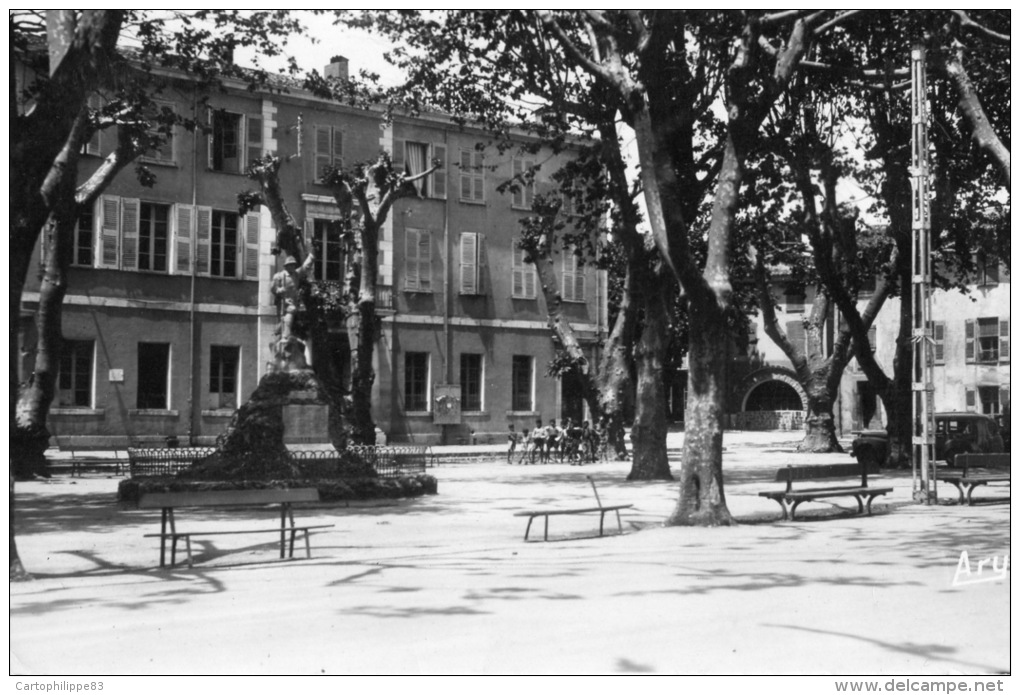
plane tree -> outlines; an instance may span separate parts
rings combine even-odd
[[[180,69],[198,86],[210,86],[223,75],[237,76],[254,85],[267,85],[268,73],[258,68],[243,72],[229,59],[235,47],[246,46],[265,56],[281,54],[280,37],[301,27],[281,12],[259,12],[245,15],[232,11],[177,12],[117,10],[41,11],[15,10],[9,16],[11,78],[9,91],[11,196],[10,247],[11,260],[9,329],[12,347],[18,345],[22,298],[37,244],[42,240],[40,275],[42,279],[35,319],[38,329],[35,366],[26,383],[20,384],[16,349],[10,350],[11,510],[14,514],[13,479],[45,472],[46,420],[53,397],[59,364],[61,305],[68,288],[67,276],[74,226],[81,211],[99,196],[114,178],[146,151],[161,145],[174,127],[197,127],[193,116],[178,115],[158,106],[154,99],[169,81],[155,75],[162,68]],[[79,180],[81,151],[97,132],[116,129],[116,148],[85,181]],[[11,577],[27,577],[17,554],[12,522],[10,563]],[[146,167],[136,167],[141,184],[154,185],[155,177]],[[131,39],[132,50],[124,49],[125,38]]]

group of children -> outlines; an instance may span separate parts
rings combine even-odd
[[[559,462],[569,461],[573,465],[582,465],[586,462],[596,462],[603,453],[606,445],[604,428],[600,426],[591,427],[588,421],[584,421],[578,426],[568,417],[561,427],[557,427],[555,419],[551,420],[547,426],[543,426],[541,418],[537,420],[534,428],[530,432],[526,427],[522,433],[516,433],[514,423],[509,423],[507,463],[513,464],[515,454],[520,444],[520,455],[517,463],[521,465],[530,465],[539,461],[544,464],[558,455]]]

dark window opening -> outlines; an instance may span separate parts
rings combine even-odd
[[[138,343],[138,376],[137,409],[168,409],[168,384],[170,345],[163,343]]]

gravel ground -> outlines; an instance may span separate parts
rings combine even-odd
[[[1009,672],[1009,579],[953,585],[962,551],[966,551],[975,572],[980,559],[1009,554],[1009,489],[986,489],[978,506],[960,507],[946,488],[939,506],[913,505],[909,471],[879,478],[895,492],[876,501],[874,516],[857,516],[852,498],[802,505],[799,520],[778,522],[779,506],[756,493],[775,488],[775,469],[788,464],[851,462],[847,455],[795,455],[792,433],[727,433],[725,461],[727,502],[741,525],[727,528],[664,528],[677,496],[676,482],[626,483],[628,464],[508,466],[502,458],[434,467],[440,494],[420,499],[308,506],[294,512],[301,521],[336,525],[312,537],[313,558],[280,562],[270,534],[197,537],[195,568],[158,569],[158,540],[142,536],[158,530],[159,512],[123,509],[116,503],[116,478],[97,474],[17,485],[19,551],[36,580],[10,587],[11,673],[37,674],[800,674],[979,674]],[[588,476],[594,477],[603,504],[634,504],[622,513],[623,529],[599,539],[597,515],[552,517],[549,543],[541,542],[540,521],[526,544],[520,510],[587,506],[595,502]],[[255,509],[181,510],[178,528],[243,528],[274,521],[273,511]]]

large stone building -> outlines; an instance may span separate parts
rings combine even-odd
[[[548,152],[521,160],[516,151],[482,147],[488,137],[437,115],[395,119],[386,125],[378,112],[344,107],[293,87],[286,93],[251,93],[240,82],[208,96],[207,106],[187,80],[177,78],[161,96],[166,108],[206,119],[207,133],[177,128],[165,146],[143,159],[159,179],[153,188],[141,187],[130,168],[119,176],[78,226],[63,319],[64,348],[58,387],[48,423],[58,442],[84,446],[123,446],[175,436],[184,444],[211,444],[265,372],[278,315],[269,284],[281,261],[271,253],[276,231],[266,210],[238,215],[237,194],[256,185],[242,175],[249,160],[273,151],[284,161],[281,176],[285,199],[318,249],[314,272],[316,280],[340,280],[343,266],[339,241],[329,233],[339,210],[318,177],[324,164],[374,159],[382,149],[413,174],[437,158],[445,167],[418,183],[418,196],[397,201],[382,236],[379,300],[382,336],[376,348],[373,416],[381,434],[391,441],[459,441],[532,426],[535,419],[579,414],[583,406],[571,388],[544,376],[555,351],[535,270],[514,245],[536,189],[546,184],[562,157]],[[580,266],[572,252],[557,256],[565,311],[591,346],[605,330],[605,281],[592,265]],[[24,296],[20,350],[23,376],[31,372],[35,335],[30,313],[38,301],[38,285],[29,285]],[[90,141],[81,168],[83,178],[93,172],[116,139],[106,131]],[[532,162],[542,165],[535,186],[501,194],[496,188]],[[437,424],[437,404],[459,391],[459,424]],[[326,74],[344,74],[347,61],[336,58]],[[312,360],[335,359],[335,355],[311,355]]]

